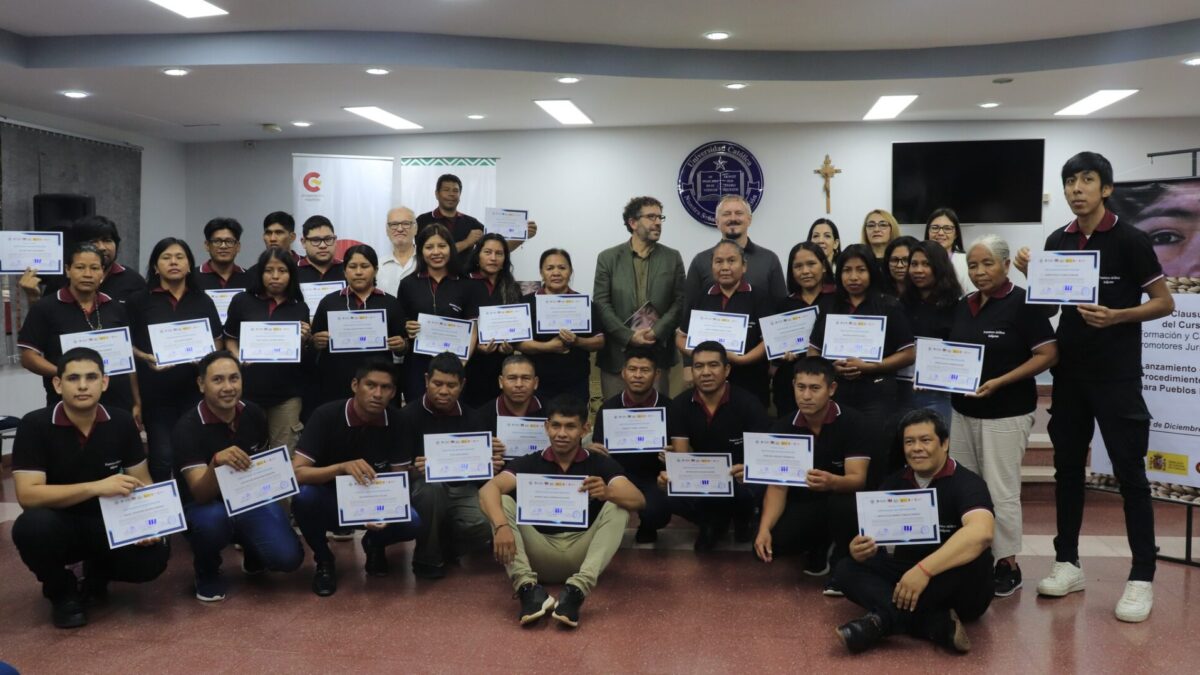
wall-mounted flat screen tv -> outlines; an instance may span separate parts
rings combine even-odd
[[[892,143],[892,212],[899,222],[907,224],[925,223],[930,212],[943,206],[954,209],[963,223],[1017,223],[1042,222],[1044,139],[1007,140]]]

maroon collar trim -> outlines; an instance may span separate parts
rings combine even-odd
[[[645,400],[639,401],[633,400],[627,389],[623,389],[621,396],[622,405],[627,408],[657,407],[659,403],[660,395],[657,389],[651,389],[652,397],[648,394]]]
[[[217,274],[216,270],[212,267],[212,261],[209,259],[203,263],[199,271],[200,273],[211,274]],[[244,269],[234,263],[231,269],[234,274],[244,273]]]
[[[842,412],[837,402],[830,401],[827,407],[825,416],[822,420],[822,425],[826,425],[835,422]],[[801,412],[797,411],[792,421],[792,425],[797,428],[801,428],[810,429],[806,418]]]
[[[68,427],[74,426],[65,411],[65,404],[60,400],[55,406],[52,413],[52,423],[57,426]],[[111,416],[102,404],[97,406],[95,418],[96,423],[110,422]]]
[[[296,265],[299,267],[316,267],[309,260],[307,256],[300,258]],[[345,262],[335,256],[331,261],[327,269],[332,269],[334,266],[341,265]]]
[[[572,460],[572,463],[580,463],[587,459],[590,453],[585,449],[584,449],[581,444]],[[552,448],[548,446],[541,454],[542,458],[547,461],[557,463],[556,456]]]
[[[57,292],[56,297],[60,302],[71,304],[80,304],[68,287],[63,287]],[[108,295],[102,292],[97,291],[95,294],[95,302],[97,306],[109,302],[113,299]]]
[[[743,279],[739,286],[734,290],[734,294],[738,293],[751,292],[752,288],[750,284]],[[707,294],[715,296],[723,293],[718,283],[714,283],[708,290]]]
[[[372,419],[364,419],[359,417],[353,406],[353,398],[346,400],[344,412],[347,426],[354,428],[355,427],[371,426],[376,427],[384,427],[388,426],[389,420],[386,408],[379,417]]]
[[[940,479],[954,475],[957,465],[953,458],[947,457],[946,463],[943,466],[931,479],[930,484]],[[905,480],[916,484],[915,473],[911,468],[906,467],[902,475]]]
[[[1112,229],[1118,221],[1118,216],[1114,213],[1106,209],[1105,213],[1100,222],[1093,232],[1106,232]],[[1065,232],[1070,233],[1082,233],[1078,223],[1078,219],[1076,219],[1066,226]]]
[[[507,405],[502,394],[496,398],[495,407],[498,416],[514,417],[518,415],[511,410]],[[535,395],[531,397],[525,416],[541,411],[542,405],[538,397]]]
[[[202,423],[206,425],[213,424],[226,424],[226,422],[216,415],[207,404],[205,400],[201,400],[196,407]],[[236,426],[242,412],[245,408],[244,402],[238,401],[235,408],[235,417],[231,426]]]
[[[431,406],[426,395],[422,396],[421,402],[423,407],[430,415],[437,416],[461,416],[463,415],[461,402],[455,401],[456,408],[454,413],[444,413],[434,410]]]

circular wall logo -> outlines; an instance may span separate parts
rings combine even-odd
[[[302,184],[305,189],[310,192],[318,192],[321,186],[320,175],[318,172],[313,171],[305,174],[302,179]]]
[[[722,197],[729,194],[741,195],[749,204],[752,210],[756,209],[761,200],[764,188],[764,180],[761,166],[755,157],[743,146],[727,141],[715,141],[699,146],[686,157],[679,171],[677,182],[677,192],[684,208],[696,221],[715,227],[715,210]]]

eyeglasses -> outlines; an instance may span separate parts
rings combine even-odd
[[[239,242],[238,240],[229,238],[222,238],[218,239],[212,239],[207,242],[215,248],[231,248],[236,246]]]
[[[883,221],[869,221],[864,225],[869,229],[890,229],[890,223]]]
[[[305,238],[304,242],[311,245],[321,247],[326,247],[335,245],[337,238],[335,235],[318,238]]]
[[[909,267],[909,261],[907,258],[899,257],[891,257],[888,261],[890,265],[900,267]]]
[[[955,228],[953,225],[932,225],[928,228],[931,233],[950,233],[954,232]]]
[[[408,220],[404,221],[391,221],[387,223],[388,230],[398,231],[398,230],[411,228],[415,225],[415,221]]]
[[[665,222],[667,218],[665,215],[657,214],[643,214],[638,216],[639,219],[645,219],[649,220],[653,222]]]

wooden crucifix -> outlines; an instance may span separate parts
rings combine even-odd
[[[842,170],[834,167],[829,155],[827,154],[821,167],[813,172],[819,175],[824,179],[824,190],[826,205],[826,213],[831,214],[831,179],[837,174],[842,172]]]

